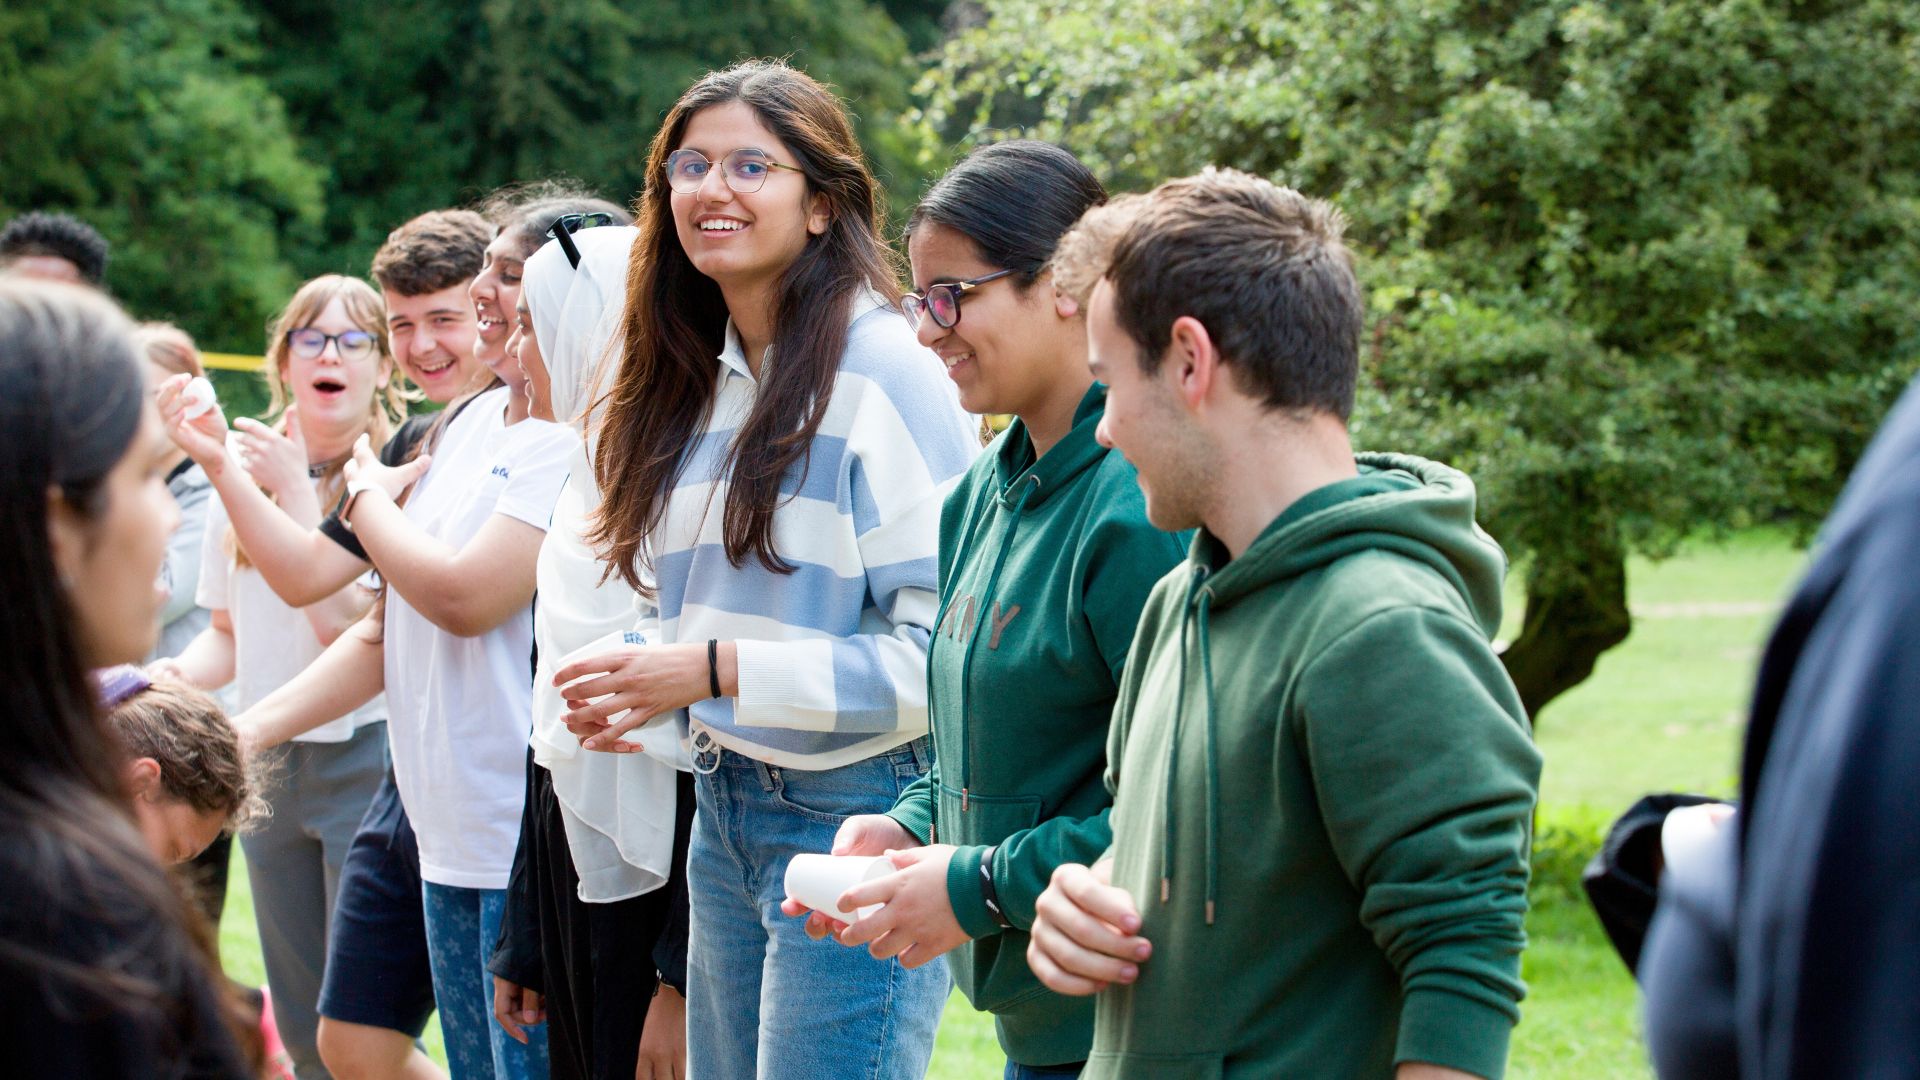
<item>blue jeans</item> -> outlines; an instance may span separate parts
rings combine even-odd
[[[806,937],[803,920],[780,913],[786,866],[795,853],[828,851],[839,825],[851,815],[884,812],[929,765],[924,739],[851,765],[819,772],[776,767],[721,749],[696,754],[697,784],[697,809],[688,858],[691,927],[688,968],[688,1080],[918,1080],[925,1074],[951,981],[943,959],[910,971],[896,960],[876,961],[868,952]]]
[[[1009,1060],[1006,1065],[1002,1080],[1074,1080],[1081,1075],[1085,1067],[1085,1062],[1066,1065],[1044,1066],[1032,1066],[1019,1064]]]
[[[524,1046],[507,1035],[492,1019],[492,981],[485,965],[497,942],[506,896],[505,890],[470,889],[423,882],[427,939],[440,1021],[452,1080],[546,1080],[549,1072],[545,1025],[526,1028],[530,1043]]]

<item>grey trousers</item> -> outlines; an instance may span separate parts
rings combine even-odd
[[[273,813],[257,830],[241,838],[276,1024],[300,1080],[327,1080],[316,1046],[318,1000],[327,952],[327,935],[343,862],[358,827],[385,773],[387,757],[386,723],[363,724],[348,741],[339,743],[290,743],[268,756],[264,791]]]

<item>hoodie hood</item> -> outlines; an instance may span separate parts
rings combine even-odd
[[[1022,493],[1014,489],[1016,484],[1032,488],[1025,496],[1025,507],[1030,510],[1041,506],[1052,496],[1069,485],[1082,472],[1099,464],[1109,451],[1097,442],[1095,433],[1104,412],[1106,386],[1094,382],[1076,408],[1069,431],[1045,456],[1035,461],[1033,441],[1025,425],[1016,420],[999,441],[994,454],[994,473],[1006,504],[1012,506],[1007,494],[1019,499]]]
[[[1214,612],[1231,608],[1237,601],[1358,553],[1385,551],[1422,563],[1452,585],[1485,638],[1496,634],[1501,620],[1505,554],[1475,520],[1473,481],[1458,470],[1408,454],[1357,453],[1358,477],[1307,494],[1279,516],[1238,559],[1230,559],[1223,544],[1203,530],[1193,538],[1179,624],[1179,682],[1184,685],[1194,676],[1188,658],[1195,657],[1201,692],[1206,779],[1203,801],[1206,833],[1205,920],[1213,924],[1218,892],[1221,824],[1219,742],[1210,621]],[[1173,744],[1164,781],[1168,810],[1163,828],[1161,898],[1164,903],[1172,885],[1176,823],[1173,807],[1186,696],[1178,697],[1172,720]]]
[[[1355,458],[1361,477],[1385,480],[1400,488],[1344,501],[1302,516],[1284,512],[1239,558],[1228,561],[1224,546],[1203,531],[1196,535],[1190,555],[1204,569],[1213,608],[1225,608],[1250,592],[1308,573],[1359,551],[1387,550],[1426,564],[1452,583],[1488,638],[1497,632],[1502,616],[1502,584],[1507,568],[1505,552],[1475,521],[1475,486],[1466,473],[1410,454],[1358,453]]]

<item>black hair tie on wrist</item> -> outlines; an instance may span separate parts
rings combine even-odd
[[[716,699],[721,698],[721,690],[717,667],[717,639],[709,639],[707,646],[709,665],[711,698]]]

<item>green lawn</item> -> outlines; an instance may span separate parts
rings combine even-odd
[[[1629,598],[1636,617],[1632,637],[1602,658],[1592,678],[1545,709],[1535,723],[1545,762],[1528,950],[1522,964],[1530,992],[1515,1036],[1509,1076],[1520,1079],[1608,1080],[1649,1076],[1638,1040],[1635,990],[1578,891],[1578,873],[1606,822],[1644,792],[1679,788],[1726,795],[1734,790],[1745,705],[1760,648],[1775,613],[1803,558],[1782,533],[1756,529],[1719,544],[1699,544],[1660,564],[1634,559],[1629,568]],[[930,1075],[938,1080],[998,1077],[1002,1062],[989,1020],[957,996],[948,1005]],[[234,977],[258,983],[262,976],[245,874],[237,864],[221,935],[222,955]],[[1510,632],[1520,603],[1518,589],[1509,587]],[[428,1048],[439,1057],[438,1028],[428,1033]]]

